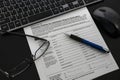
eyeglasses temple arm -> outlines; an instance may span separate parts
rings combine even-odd
[[[0,35],[4,35],[8,33],[8,34],[12,34],[13,35],[25,37],[26,36],[30,37],[41,40],[48,41],[46,39],[35,36],[30,35],[21,33],[13,32],[11,32],[0,30],[1,34],[2,32],[4,33]]]
[[[1,69],[0,68],[0,72],[7,77],[9,77],[9,73]]]

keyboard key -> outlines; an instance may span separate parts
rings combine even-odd
[[[7,8],[5,7],[4,6],[1,10],[3,11],[1,12],[7,12]]]
[[[28,13],[31,17],[32,14],[33,16],[34,14],[33,10],[29,10],[31,11],[28,11]]]
[[[14,9],[11,13],[11,15],[16,15],[16,11]]]
[[[17,19],[21,19],[22,17],[22,16],[19,12],[16,16]]]
[[[40,12],[44,12],[45,10],[45,8],[43,7],[41,7],[39,8]]]
[[[75,2],[72,2],[75,7],[79,7],[79,5],[78,1],[73,1]]]
[[[14,7],[16,9],[20,8],[18,4],[15,4]]]
[[[46,17],[48,17],[52,15],[53,15],[51,10],[47,10],[49,11],[46,11],[42,13],[41,13],[28,17],[30,23],[31,22],[35,21],[41,19],[42,19]]]
[[[64,0],[61,0],[60,3],[62,5],[66,4]]]
[[[10,0],[11,4],[16,4],[16,0]]]
[[[61,6],[57,8],[60,10],[58,11],[63,12],[64,10],[62,6]]]
[[[22,18],[24,19],[21,19],[21,22],[23,25],[28,23],[28,20],[26,18]]]
[[[4,15],[2,14],[0,14],[0,19],[3,19],[4,17]]]
[[[78,1],[80,5],[80,6],[84,5],[84,2],[82,0],[78,0]]]
[[[11,16],[10,19],[11,21],[15,21],[16,20],[16,16]]]
[[[57,8],[53,8],[55,9],[52,9],[53,13],[55,14],[59,13],[59,10]]]
[[[35,5],[34,3],[34,8],[39,8],[39,4],[37,2]]]
[[[94,1],[97,1],[95,0],[85,0],[86,5],[87,4],[90,3]]]
[[[21,26],[21,24],[19,20],[16,20],[15,23],[16,28],[17,27]]]
[[[0,21],[0,25],[6,24],[6,23],[10,22],[9,18],[4,18],[6,19],[1,19]]]
[[[4,30],[9,30],[9,28],[7,24],[3,24],[5,25],[1,25],[1,29]]]
[[[16,11],[18,12],[16,13],[22,13],[22,9],[20,8],[19,7]]]
[[[15,28],[15,26],[13,22],[9,22],[11,23],[8,23],[9,28],[11,29]]]
[[[25,3],[26,5],[30,5],[30,1],[26,1]]]
[[[55,5],[53,4],[50,5],[51,8],[55,8]]]
[[[39,4],[41,7],[44,6],[44,3],[41,1]]]
[[[28,6],[29,10],[30,10],[34,9],[33,5],[30,5]]]
[[[9,6],[6,8],[10,11],[14,10],[13,9],[13,6]]]
[[[30,0],[32,4],[35,4],[36,2],[36,0]]]
[[[48,10],[51,8],[49,6],[45,6],[45,9]]]
[[[74,7],[73,3],[69,3],[69,6],[72,10]]]
[[[8,16],[9,18],[10,14],[9,12],[5,12],[4,14],[7,18]]]
[[[0,8],[4,7],[4,5],[1,1],[0,4]]]
[[[59,4],[61,3],[57,2],[56,1],[55,6],[59,7],[61,5]]]
[[[38,8],[36,9],[34,9],[34,13],[37,14],[40,12]]]
[[[64,10],[69,10],[69,5],[67,4],[63,5],[62,6]]]
[[[25,7],[25,4],[23,2],[18,5],[21,7]]]
[[[8,1],[4,1],[4,5],[6,6],[10,6],[10,4],[9,0]]]
[[[23,7],[25,8],[22,8],[24,12],[28,11],[28,7]]]
[[[21,13],[23,14],[23,17],[27,17],[28,15],[28,13],[26,12]]]
[[[49,4],[49,1],[47,0],[43,0],[44,4],[47,5]]]

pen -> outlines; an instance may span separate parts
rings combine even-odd
[[[79,42],[83,43],[96,49],[104,53],[108,53],[111,52],[107,49],[99,45],[89,41],[85,39],[79,37],[73,34],[68,34],[64,33],[72,39]]]

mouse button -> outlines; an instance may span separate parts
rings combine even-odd
[[[117,12],[110,8],[106,9],[106,12],[103,14],[107,17],[112,19],[116,19],[115,20],[120,18],[120,14],[117,13]]]
[[[118,15],[107,13],[103,14],[105,15],[105,19],[111,22],[112,23],[120,26],[120,16]]]
[[[120,16],[115,13],[107,12],[105,13],[104,14],[104,15],[107,19],[116,20],[120,18]]]
[[[106,12],[106,10],[101,8],[100,7],[99,11],[104,12]]]
[[[104,17],[104,12],[103,12],[98,9],[96,9],[93,13],[93,15],[97,16]]]
[[[120,16],[116,16],[112,14],[113,15],[108,14],[108,16],[105,12],[106,19],[112,23],[113,25],[114,23],[114,26],[118,29],[119,29],[120,32]]]

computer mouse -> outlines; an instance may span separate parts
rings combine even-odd
[[[119,37],[120,35],[120,16],[116,11],[111,8],[107,7],[99,7],[101,8],[97,8],[93,13],[94,20],[95,19],[98,23],[99,25],[100,23],[100,28],[104,29],[104,31],[106,31],[110,36],[115,37]]]

